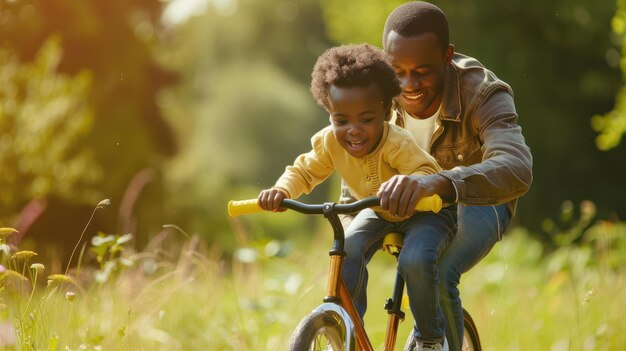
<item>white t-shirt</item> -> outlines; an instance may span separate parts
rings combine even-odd
[[[404,119],[405,123],[404,128],[410,132],[414,137],[418,145],[427,152],[430,153],[430,144],[434,133],[439,127],[437,120],[440,113],[441,107],[440,107],[435,114],[428,118],[424,119],[420,119],[413,117],[404,110]]]

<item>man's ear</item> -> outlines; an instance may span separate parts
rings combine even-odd
[[[443,54],[443,58],[446,65],[448,65],[451,63],[455,50],[455,48],[453,44],[449,44],[447,48],[444,50]]]

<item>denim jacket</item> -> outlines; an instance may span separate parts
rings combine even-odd
[[[475,59],[455,52],[452,62],[447,68],[441,110],[438,121],[439,127],[433,135],[430,153],[436,159],[443,170],[440,174],[452,181],[456,190],[458,203],[468,205],[496,205],[505,203],[513,216],[518,198],[527,192],[532,181],[532,156],[522,134],[522,128],[518,125],[512,90],[509,85],[499,79]],[[399,105],[394,103],[394,115],[392,119],[398,125],[404,127],[403,114]],[[343,189],[340,201],[344,202],[348,193]]]

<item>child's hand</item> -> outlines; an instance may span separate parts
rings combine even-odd
[[[285,193],[277,189],[271,188],[273,189],[268,189],[261,191],[258,197],[258,203],[261,208],[267,211],[282,212],[286,210],[279,207],[282,200],[287,197]]]

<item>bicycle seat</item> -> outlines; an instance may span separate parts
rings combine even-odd
[[[390,232],[384,237],[382,246],[382,250],[394,256],[398,255],[403,245],[403,237],[400,233],[394,232]]]

